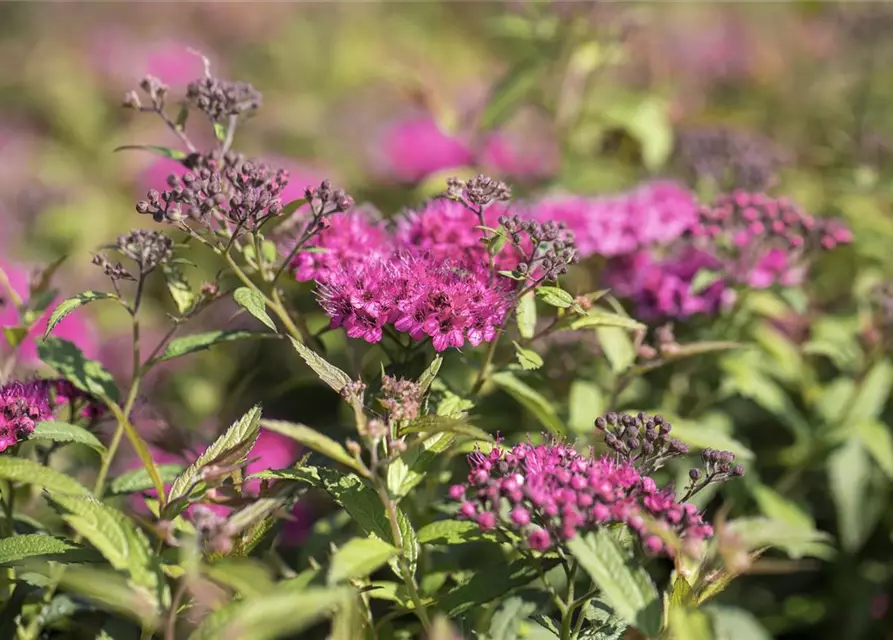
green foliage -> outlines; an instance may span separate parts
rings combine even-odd
[[[257,332],[240,330],[216,330],[213,331],[185,336],[170,341],[163,352],[157,358],[158,363],[209,349],[217,345],[235,341],[275,337],[269,334]]]
[[[55,327],[69,314],[77,308],[99,300],[108,299],[117,300],[120,304],[121,300],[116,295],[102,292],[92,291],[88,291],[74,297],[66,299],[58,304],[48,319],[46,329],[44,333],[44,338],[50,335]]]
[[[267,312],[264,298],[260,292],[244,287],[240,287],[234,291],[233,296],[234,301],[269,328],[275,332],[277,331],[275,324]]]
[[[119,397],[118,389],[112,376],[100,363],[85,357],[82,351],[70,341],[52,337],[41,341],[38,345],[38,352],[42,361],[54,369],[62,376],[73,383],[81,390],[97,397],[117,402]]]
[[[101,455],[106,454],[106,447],[91,433],[82,427],[62,422],[48,421],[37,424],[28,439],[64,444],[70,443],[81,444],[91,448]]]
[[[272,420],[265,420],[261,423],[264,428],[291,438],[312,450],[363,475],[369,473],[361,463],[350,455],[343,446],[326,436],[304,425]]]
[[[74,479],[67,475],[28,459],[5,456],[0,456],[0,479],[9,481],[25,483],[54,492],[59,492],[76,495],[80,494],[84,495],[89,494],[88,490]]]

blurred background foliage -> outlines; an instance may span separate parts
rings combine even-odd
[[[177,141],[161,123],[119,108],[121,96],[151,70],[178,93],[202,70],[199,58],[185,52],[189,46],[209,56],[217,75],[252,82],[265,96],[261,113],[239,129],[236,147],[243,152],[281,162],[308,182],[323,176],[389,215],[443,189],[444,177],[484,168],[510,181],[519,197],[559,189],[594,195],[624,190],[651,176],[674,176],[706,196],[721,186],[694,173],[682,143],[687,135],[712,128],[738,132],[777,179],[771,190],[791,197],[816,214],[840,214],[852,227],[857,241],[824,260],[800,296],[754,295],[746,325],[734,330],[759,348],[721,358],[704,358],[631,386],[625,404],[673,412],[734,438],[752,451],[747,481],[724,488],[729,507],[817,527],[834,535],[836,549],[823,560],[758,565],[723,598],[752,612],[776,638],[889,638],[893,512],[888,499],[893,466],[888,401],[893,375],[882,346],[871,351],[861,338],[873,285],[893,276],[892,76],[893,10],[882,3],[598,3],[490,2],[128,3],[5,3],[0,10],[0,192],[0,253],[5,261],[38,264],[70,255],[58,275],[63,295],[103,285],[85,257],[121,232],[150,223],[134,214],[134,202],[166,175],[164,161],[144,152],[113,150],[127,144],[175,145]],[[257,399],[269,410],[327,430],[338,422],[339,403],[277,346],[259,345],[205,353],[158,377],[146,400],[144,425],[160,423],[159,433],[189,434],[219,425]],[[383,137],[391,124],[420,113],[435,120],[441,131],[474,144],[490,131],[504,131],[519,155],[534,167],[451,166],[418,180],[398,175],[383,152]],[[570,396],[570,426],[582,432],[605,407],[597,386],[556,385],[554,398],[564,416]],[[127,330],[94,304],[103,361],[116,373],[126,370]],[[539,430],[538,423],[503,395],[493,393],[476,412],[507,425],[505,431]],[[374,346],[350,344],[336,333],[325,335],[328,351],[359,365],[375,365]],[[576,354],[569,362],[582,379],[597,379],[598,367]],[[209,322],[231,325],[250,321],[230,306]],[[199,258],[194,283],[213,275],[213,267]],[[166,291],[157,290],[157,318],[163,320]],[[737,147],[725,154],[743,162],[747,153]],[[703,326],[676,328],[703,337]],[[582,274],[577,293],[593,289]],[[301,305],[313,311],[312,297],[304,295]],[[317,310],[314,326],[326,324]]]

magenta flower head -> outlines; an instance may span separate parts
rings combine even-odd
[[[419,181],[436,172],[470,165],[474,157],[469,146],[462,140],[443,131],[434,118],[426,114],[407,118],[391,124],[384,132],[380,140],[380,154],[389,174],[400,181],[410,183]]]
[[[13,382],[0,387],[0,453],[24,440],[33,432],[37,423],[50,419],[52,415],[47,384],[42,381],[38,380],[29,382]]]
[[[522,538],[531,549],[545,551],[577,535],[614,523],[625,524],[650,554],[670,552],[660,537],[654,535],[648,522],[686,541],[699,542],[712,536],[712,529],[693,505],[677,501],[672,487],[660,489],[649,474],[673,458],[688,453],[688,447],[669,436],[672,426],[659,416],[610,414],[596,421],[596,428],[604,433],[609,454],[601,457],[580,454],[570,443],[554,440],[547,444],[520,443],[509,450],[497,445],[488,454],[478,450],[468,456],[470,470],[466,485],[450,489],[450,498],[459,503],[459,518],[475,521],[483,530],[499,529]],[[712,482],[719,482],[744,473],[740,466],[733,466],[734,454],[706,449],[703,455],[706,470],[694,469],[690,475],[691,485],[685,495],[686,500]]]

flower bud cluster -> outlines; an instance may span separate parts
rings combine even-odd
[[[151,102],[151,106],[148,110],[160,111],[164,108],[168,87],[158,78],[151,75],[146,75],[140,83],[140,89],[144,92]],[[121,104],[127,108],[142,110],[144,108],[139,96],[136,91],[129,91],[125,95]]]
[[[140,274],[144,275],[149,273],[159,266],[170,260],[173,254],[173,240],[163,232],[151,230],[138,229],[119,236],[114,247],[119,253],[135,262]],[[113,273],[117,271],[116,267],[112,269]],[[100,260],[104,265],[107,260]]]
[[[513,244],[522,249],[529,247],[515,269],[519,274],[539,280],[555,280],[566,273],[569,265],[577,263],[579,259],[574,241],[574,233],[568,230],[565,223],[549,221],[542,223],[532,220],[522,220],[518,215],[512,216],[500,216],[499,222],[509,235]]]
[[[27,438],[34,430],[37,423],[50,419],[52,414],[47,385],[42,380],[27,382],[13,382],[0,387],[0,452],[19,443]]]
[[[381,387],[381,397],[379,401],[388,414],[390,421],[397,422],[414,420],[419,417],[421,409],[422,389],[416,381],[384,375],[382,380]]]
[[[187,87],[186,98],[192,106],[206,114],[208,118],[214,122],[222,122],[231,117],[236,117],[255,112],[262,104],[262,95],[249,83],[238,81],[227,81],[213,77],[205,77],[192,81]]]
[[[460,202],[473,211],[479,212],[497,202],[505,202],[511,199],[511,188],[503,182],[490,177],[479,174],[467,181],[456,178],[450,178],[447,182],[448,186],[446,197]]]

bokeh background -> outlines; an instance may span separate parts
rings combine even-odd
[[[445,177],[481,170],[510,182],[519,196],[557,190],[596,195],[626,190],[651,177],[671,177],[705,193],[727,183],[788,194],[811,212],[844,216],[857,236],[855,244],[824,262],[811,283],[814,307],[789,320],[789,338],[822,321],[823,313],[892,273],[893,121],[892,8],[883,3],[556,3],[519,2],[121,3],[5,3],[0,6],[0,221],[0,265],[19,271],[69,255],[55,276],[62,295],[105,286],[89,255],[130,228],[152,224],[135,213],[133,204],[175,168],[175,163],[143,151],[113,151],[130,144],[177,145],[177,140],[159,120],[120,108],[122,96],[148,72],[164,80],[175,99],[203,69],[195,48],[208,57],[217,76],[249,81],[264,94],[262,111],[238,129],[237,149],[289,168],[296,186],[327,178],[388,216],[443,189]],[[751,611],[775,638],[881,638],[889,635],[893,511],[887,503],[888,482],[871,486],[872,516],[857,537],[828,562],[784,564],[746,577],[729,592],[730,601]],[[147,434],[163,434],[168,448],[187,447],[254,398],[310,424],[325,425],[337,413],[338,398],[321,394],[290,359],[264,346],[230,348],[190,359],[153,377],[139,422]],[[735,435],[757,451],[757,476],[789,479],[782,420],[761,408],[738,406]],[[82,312],[77,332],[86,351],[122,377],[130,367],[128,328],[114,311],[95,304]],[[812,488],[809,458],[795,478],[794,499],[819,528],[839,536],[839,518],[820,481]],[[217,326],[254,322],[222,304],[205,323]],[[154,313],[158,333],[164,327],[164,289],[157,290]],[[212,265],[199,262],[193,281],[214,275]],[[827,325],[845,340],[855,324]],[[211,141],[212,131],[193,134]]]

